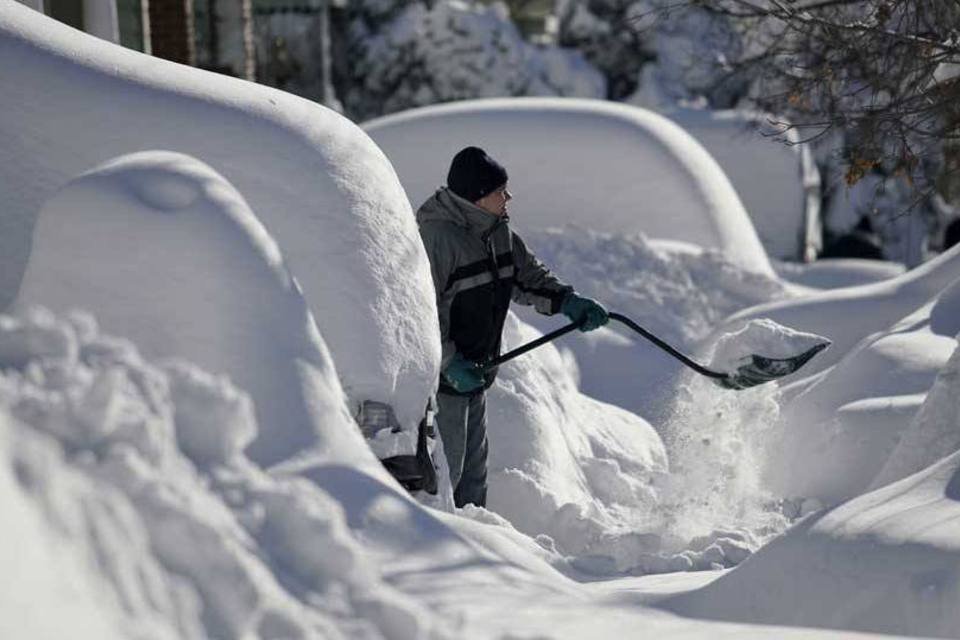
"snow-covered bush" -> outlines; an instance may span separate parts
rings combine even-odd
[[[557,3],[558,39],[561,45],[579,50],[589,62],[605,76],[607,87],[606,98],[620,100],[634,93],[640,80],[642,67],[655,59],[649,29],[651,20],[642,17],[652,9],[649,0],[563,0]]]
[[[528,44],[510,19],[505,4],[454,0],[440,0],[436,2],[388,2],[364,0],[347,6],[346,53],[349,65],[344,64],[339,96],[347,112],[358,121],[419,106],[464,99],[499,96],[548,95],[590,97],[604,97],[604,78],[574,51]]]

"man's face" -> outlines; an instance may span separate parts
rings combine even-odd
[[[512,194],[510,193],[506,184],[475,202],[477,206],[495,216],[499,217],[507,214],[507,204],[512,198]]]

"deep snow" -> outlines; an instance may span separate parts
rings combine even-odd
[[[674,597],[666,606],[690,615],[730,620],[749,620],[777,624],[834,627],[893,634],[956,637],[959,621],[955,604],[958,593],[958,529],[960,489],[957,451],[940,460],[929,449],[926,457],[938,459],[929,467],[914,457],[910,462],[922,469],[915,474],[826,511],[813,514],[751,558],[739,568],[700,590]],[[952,418],[956,419],[957,372],[955,355],[952,364],[944,369],[913,427],[922,431],[934,416],[943,417],[944,407],[953,406]],[[912,467],[897,458],[915,455],[913,448],[894,458],[901,472]],[[900,477],[898,472],[886,472],[885,479]]]
[[[409,204],[385,156],[356,126],[329,109],[286,93],[221,75],[204,73],[132,51],[83,34],[9,0],[4,0],[0,18],[0,87],[17,89],[0,91],[0,189],[4,194],[4,215],[0,217],[0,309],[13,301],[27,260],[35,219],[44,203],[72,178],[119,156],[145,150],[169,150],[187,154],[208,165],[234,185],[276,241],[297,278],[315,320],[338,361],[338,372],[355,410],[364,399],[391,403],[404,427],[411,428],[421,420],[437,374],[440,359],[431,279]]]
[[[355,432],[341,388],[329,388],[328,380],[335,377],[333,361],[297,286],[284,264],[278,247],[235,189],[213,170],[188,156],[166,152],[144,152],[115,159],[71,181],[43,206],[35,226],[31,257],[14,308],[45,305],[59,314],[79,307],[92,312],[106,329],[132,339],[149,358],[186,358],[208,370],[224,374],[250,394],[261,431],[248,454],[264,466],[280,461],[307,447],[326,450],[327,455],[346,461],[360,461],[349,454],[351,446],[336,446],[324,440]]]
[[[0,0],[0,53],[0,81],[25,90],[2,93],[3,182],[13,196],[1,220],[18,269],[27,268],[15,315],[0,315],[0,501],[10,540],[0,546],[10,570],[0,593],[0,630],[38,637],[517,637],[606,637],[641,633],[664,637],[849,637],[849,630],[956,636],[955,453],[956,415],[957,253],[884,281],[873,271],[833,264],[837,278],[873,284],[824,291],[795,285],[688,241],[615,234],[560,215],[560,230],[529,228],[528,242],[578,288],[647,323],[705,362],[716,343],[751,319],[763,317],[835,340],[834,347],[784,384],[731,393],[687,372],[624,332],[572,335],[505,365],[491,396],[491,510],[424,508],[385,474],[351,420],[358,391],[405,406],[404,422],[417,421],[435,380],[437,345],[427,271],[406,197],[385,157],[355,126],[301,100],[114,48]],[[526,314],[511,316],[504,340],[511,346],[538,335]],[[735,567],[731,571],[660,578],[624,577],[684,569]],[[267,470],[255,461],[258,441],[286,462]],[[734,620],[733,624],[671,616],[652,604],[689,616]],[[173,151],[130,154],[136,141]],[[790,440],[818,442],[823,446],[790,450]],[[292,396],[282,404],[270,395],[275,385]],[[784,450],[789,468],[807,475],[784,480]],[[729,230],[732,243],[757,238]],[[584,122],[611,116],[600,106]],[[591,139],[565,121],[572,138]],[[23,239],[35,240],[28,265]],[[530,178],[546,182],[548,166]],[[828,507],[797,524],[792,519]],[[559,319],[535,318],[538,328]]]

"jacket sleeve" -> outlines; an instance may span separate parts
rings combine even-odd
[[[453,247],[442,232],[433,224],[420,224],[420,233],[430,264],[433,283],[435,290],[442,350],[441,371],[446,368],[456,351],[455,345],[449,336],[450,316],[450,310],[453,296],[447,292],[447,284],[456,264],[456,258]]]
[[[512,252],[514,261],[516,285],[513,292],[513,300],[519,304],[532,305],[540,314],[551,315],[559,312],[564,299],[569,293],[573,292],[573,287],[563,283],[546,268],[527,248],[525,244],[517,234],[512,233]]]

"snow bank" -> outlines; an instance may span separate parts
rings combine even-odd
[[[86,564],[81,546],[48,524],[41,508],[31,502],[29,495],[17,482],[29,480],[26,471],[37,465],[30,457],[43,459],[43,442],[31,437],[18,438],[25,431],[4,411],[0,409],[0,500],[4,521],[4,543],[0,549],[6,579],[0,589],[0,635],[10,638],[19,637],[54,640],[67,632],[76,637],[123,639],[122,611],[118,599],[112,597],[104,580]],[[164,628],[145,616],[140,620],[142,632],[150,628],[156,638],[176,638],[173,627]],[[63,478],[57,478],[45,484],[62,484]],[[51,609],[40,604],[55,604]]]
[[[341,459],[364,463],[362,440],[351,418],[330,356],[295,282],[284,266],[278,248],[236,190],[212,169],[188,156],[166,152],[144,152],[110,161],[69,183],[44,205],[35,225],[32,252],[16,304],[20,309],[42,304],[60,313],[81,307],[93,311],[108,332],[130,336],[149,358],[188,358],[208,370],[228,376],[252,397],[261,429],[249,452],[261,464],[275,463],[309,446]],[[249,441],[251,408],[236,403],[225,409]],[[209,450],[213,444],[198,442],[191,447]]]
[[[621,571],[638,563],[637,553],[655,551],[657,545],[641,534],[657,499],[652,487],[654,477],[666,471],[666,453],[658,435],[646,421],[623,410],[591,399],[579,392],[568,363],[551,344],[504,365],[489,398],[490,478],[489,507],[509,520],[513,526],[566,556],[604,555],[612,559]],[[514,348],[541,335],[510,314],[505,333],[505,349]]]
[[[785,404],[781,421],[771,435],[766,475],[770,490],[787,497],[813,497],[829,504],[854,497],[865,491],[887,462],[902,437],[920,437],[924,441],[932,435],[928,430],[940,431],[953,428],[938,420],[933,424],[928,422],[911,436],[908,426],[956,345],[955,337],[960,330],[960,284],[959,280],[931,301],[893,325],[864,339],[833,368],[797,385],[798,389],[786,388],[789,399]],[[918,462],[928,464],[954,449],[927,449],[910,463],[909,472],[919,470]],[[906,460],[920,452],[907,453],[916,443],[900,451]],[[859,316],[849,321],[869,321]],[[843,320],[834,323],[842,328]]]
[[[751,319],[767,318],[798,330],[825,336],[833,342],[831,348],[821,354],[803,369],[809,375],[822,371],[836,364],[860,341],[875,332],[884,331],[925,304],[960,277],[960,248],[954,248],[898,277],[860,286],[813,292],[801,297],[774,301],[743,310],[733,315],[716,330],[716,336],[735,330]]]
[[[489,507],[550,551],[564,558],[559,568],[569,567],[578,575],[643,574],[706,569],[737,565],[771,535],[784,530],[787,521],[770,506],[774,501],[761,482],[763,435],[777,417],[778,407],[775,386],[737,394],[722,390],[706,380],[686,380],[687,388],[667,422],[659,427],[667,445],[645,421],[630,413],[580,394],[568,360],[552,345],[546,345],[504,365],[489,400],[490,468]],[[511,315],[506,327],[505,348],[511,348],[541,335]]]
[[[392,485],[360,470],[339,464],[313,464],[298,476],[265,474],[238,453],[253,423],[231,424],[245,409],[245,394],[230,382],[182,362],[157,366],[141,357],[131,342],[101,334],[93,317],[76,312],[63,319],[38,310],[17,317],[0,316],[0,506],[6,526],[7,577],[0,601],[0,627],[11,637],[59,638],[65,636],[162,638],[437,638],[498,636],[524,629],[532,634],[557,636],[557,620],[591,620],[588,628],[564,625],[563,637],[607,636],[642,626],[665,638],[726,632],[743,637],[799,637],[802,632],[707,623],[663,616],[632,603],[617,604],[591,595],[549,568],[558,555],[522,537],[496,516],[476,510],[479,523],[450,514],[432,515]],[[604,454],[616,460],[621,451]]]
[[[664,601],[667,608],[687,616],[811,627],[825,627],[915,636],[960,637],[960,612],[955,605],[960,592],[960,490],[960,453],[955,453],[935,465],[887,487],[859,497],[829,511],[812,515],[730,572],[704,588]],[[959,391],[955,379],[949,384],[954,398]]]
[[[949,359],[940,371],[922,406],[910,425],[902,434],[894,451],[872,483],[874,489],[916,472],[933,463],[949,452],[960,450],[960,394],[957,388],[960,369],[960,348],[955,348]],[[932,331],[944,335],[954,334],[956,340],[960,332],[960,279],[940,296],[930,310],[929,320]]]
[[[143,360],[132,343],[101,334],[91,316],[74,313],[65,320],[38,309],[18,316],[0,316],[0,395],[1,489],[11,498],[0,503],[12,527],[37,528],[50,556],[42,563],[29,550],[41,548],[32,539],[8,581],[31,600],[27,611],[58,612],[43,623],[32,615],[7,611],[2,624],[28,623],[10,637],[35,627],[53,638],[89,630],[97,637],[194,638],[217,637],[327,637],[414,638],[441,629],[425,610],[384,583],[380,573],[347,526],[342,507],[317,486],[300,479],[268,476],[247,461],[239,449],[257,431],[246,395],[231,383],[182,362],[161,368]],[[62,559],[59,578],[51,576],[47,563]],[[48,583],[51,588],[40,593],[29,586]]]
[[[792,283],[814,288],[827,289],[858,286],[878,282],[905,274],[906,268],[902,263],[898,263],[875,260],[848,258],[840,259],[820,259],[810,263],[773,262],[774,268],[780,277]]]
[[[5,142],[0,152],[0,190],[6,195],[0,223],[0,309],[14,298],[28,257],[33,224],[42,204],[70,179],[117,156],[147,149],[163,149],[188,154],[211,166],[234,185],[278,243],[332,351],[344,387],[354,404],[368,398],[392,404],[403,426],[415,426],[422,417],[426,400],[436,383],[440,355],[434,296],[428,265],[407,200],[390,164],[364,133],[338,114],[305,100],[269,88],[153,58],[78,32],[14,2],[0,2],[0,86],[17,88],[0,93],[0,136]]]
[[[576,99],[532,98],[524,99],[467,101],[418,109],[366,122],[364,128],[393,162],[414,205],[419,205],[444,183],[451,158],[462,147],[474,144],[485,148],[506,167],[511,176],[513,223],[521,230],[541,229],[573,223],[591,230],[621,234],[643,232],[653,237],[683,240],[723,251],[729,260],[747,270],[768,275],[772,273],[766,254],[734,189],[715,161],[692,137],[668,119],[640,108],[607,102]]]

